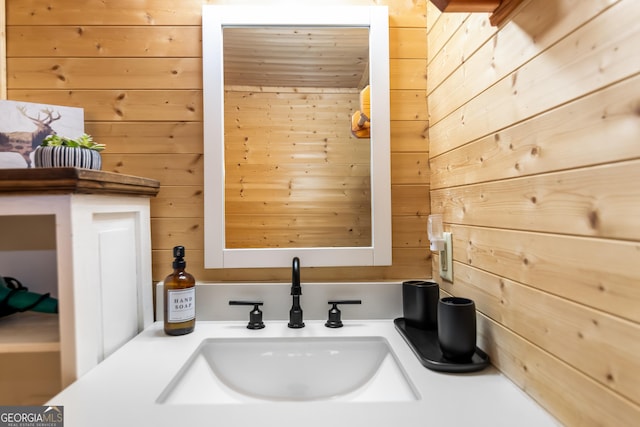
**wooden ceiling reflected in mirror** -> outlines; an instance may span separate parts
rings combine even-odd
[[[273,26],[271,27],[225,27],[223,31],[225,85],[250,86],[338,88],[363,88],[369,83],[369,28],[301,27]]]

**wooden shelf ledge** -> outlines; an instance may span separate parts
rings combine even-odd
[[[24,168],[22,169],[0,169],[0,194],[28,194],[32,193],[45,194],[64,194],[68,193],[91,194],[109,194],[147,196],[156,196],[161,185],[157,180],[110,172],[76,168]]]
[[[0,318],[0,353],[53,352],[60,351],[60,339],[58,315],[52,314],[33,312],[15,313],[14,314]]]
[[[430,0],[441,12],[464,13],[478,13],[476,12],[492,13],[489,19],[492,26],[500,26],[524,0]]]

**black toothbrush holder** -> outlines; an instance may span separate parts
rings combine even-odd
[[[444,357],[452,361],[461,362],[470,362],[476,350],[476,310],[474,301],[468,298],[454,297],[445,297],[440,300],[438,306],[438,341]]]
[[[404,318],[408,325],[420,329],[433,330],[437,328],[437,315],[439,296],[439,286],[436,282],[428,280],[411,280],[402,283],[402,292],[403,312]]]

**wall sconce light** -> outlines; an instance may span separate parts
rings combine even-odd
[[[440,263],[439,264],[439,273],[441,278],[450,282],[453,282],[452,265],[452,238],[450,232],[444,232],[443,229],[442,214],[433,214],[428,216],[428,235],[430,243],[430,250],[439,252]]]
[[[445,240],[443,234],[443,229],[442,214],[433,214],[428,216],[428,235],[430,243],[430,250],[435,251],[440,251],[444,250]]]

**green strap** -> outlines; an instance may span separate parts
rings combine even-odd
[[[51,298],[49,293],[41,295],[36,293],[28,292],[28,288],[22,285],[17,279],[10,277],[0,277],[0,283],[6,286],[0,286],[0,317],[18,312],[22,312],[30,310],[48,313],[58,313],[58,302],[56,298]]]

